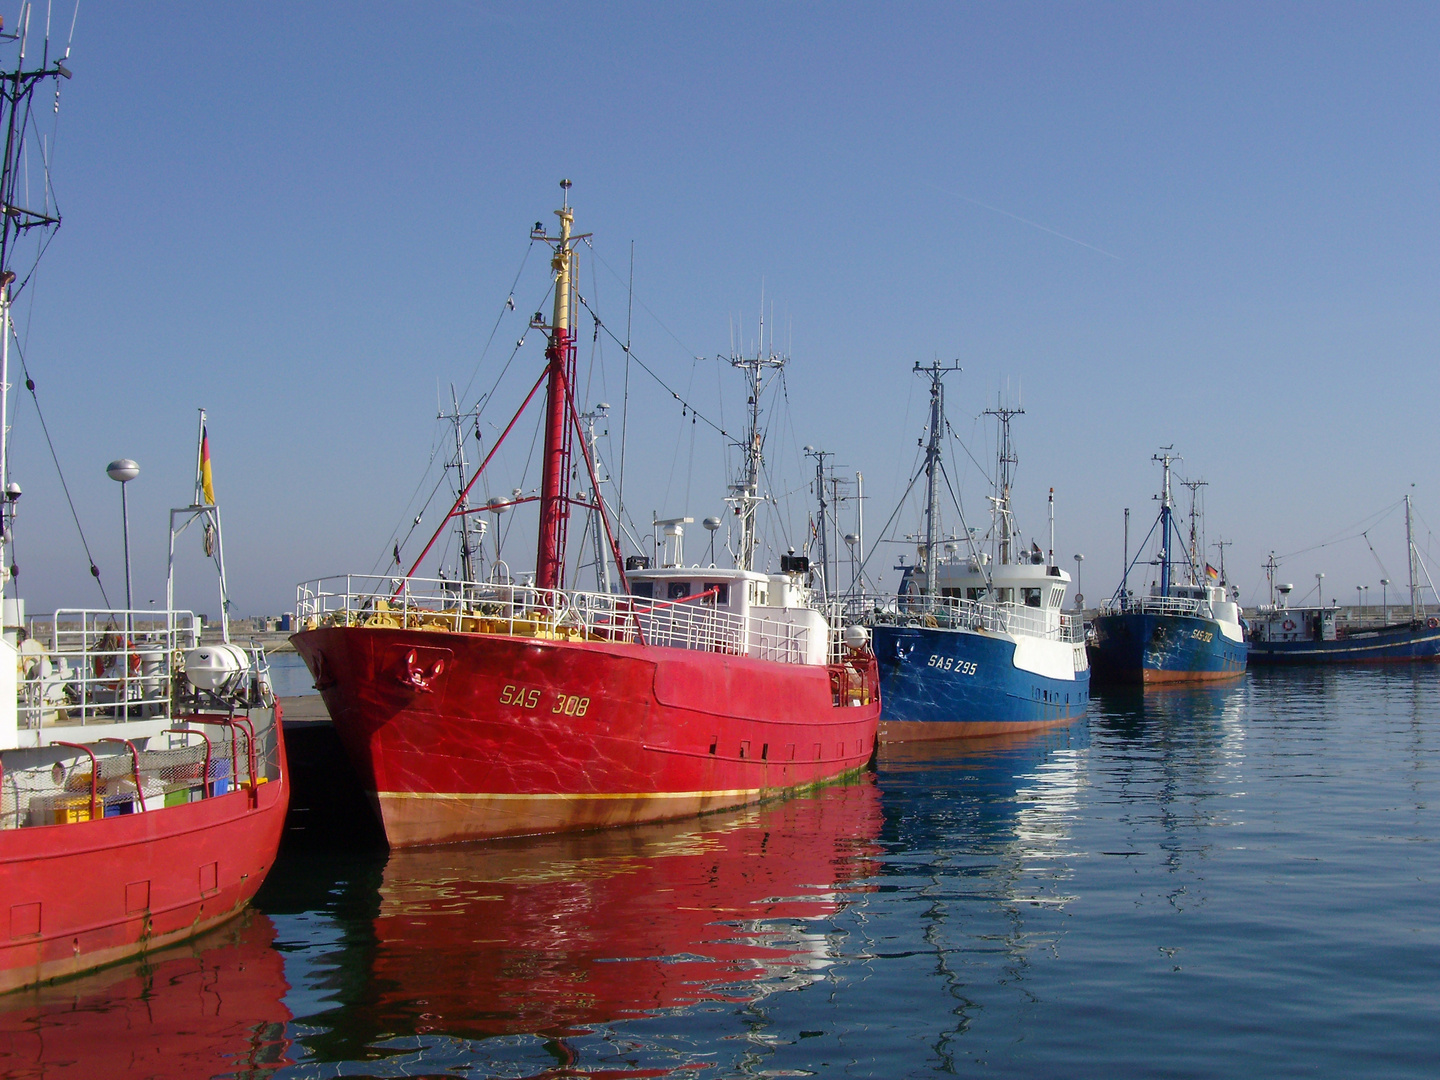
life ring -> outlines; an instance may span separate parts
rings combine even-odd
[[[1440,618],[1432,616],[1427,619],[1427,628],[1434,629],[1440,628]]]
[[[1296,630],[1296,623],[1291,619],[1286,618],[1283,623],[1283,628],[1286,632],[1290,632]]]

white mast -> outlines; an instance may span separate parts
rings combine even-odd
[[[740,481],[731,485],[731,494],[726,500],[740,519],[740,548],[736,556],[737,568],[752,571],[756,549],[756,514],[759,503],[763,501],[759,493],[764,438],[759,427],[760,400],[767,369],[779,372],[788,363],[789,357],[766,351],[764,345],[763,297],[759,342],[755,356],[731,355],[729,364],[745,373],[747,388],[747,427],[742,448],[744,461]]]
[[[1000,519],[999,561],[1001,565],[1011,564],[1013,557],[1014,529],[1010,498],[1014,467],[1018,465],[1018,458],[1014,451],[1010,435],[1010,421],[1013,417],[1024,414],[1023,408],[997,404],[996,409],[987,409],[983,414],[997,417],[1000,426],[999,473],[997,480],[998,495],[990,499]]]
[[[1405,506],[1407,550],[1407,558],[1412,615],[1412,622],[1418,622],[1420,615],[1416,577],[1416,561],[1417,555],[1413,537],[1411,496],[1407,493],[1404,498]]]

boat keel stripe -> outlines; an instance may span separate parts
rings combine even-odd
[[[659,799],[704,799],[761,796],[767,789],[754,788],[705,791],[659,792],[583,793],[472,793],[380,792],[377,796],[382,799],[401,799],[467,801],[484,800],[507,801],[529,801],[533,800],[562,801]]]

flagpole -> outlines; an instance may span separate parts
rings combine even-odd
[[[200,408],[197,435],[196,468],[195,479],[195,492],[192,505],[203,505],[203,481],[202,477],[203,463],[203,449],[206,421],[206,412],[205,408]]]

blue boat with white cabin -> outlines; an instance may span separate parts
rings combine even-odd
[[[1160,531],[1160,550],[1154,562],[1160,576],[1145,595],[1134,595],[1127,586],[1134,564],[1127,561],[1126,572],[1116,593],[1103,603],[1094,623],[1089,651],[1095,682],[1143,685],[1220,681],[1241,677],[1246,669],[1248,648],[1238,594],[1208,562],[1202,572],[1194,540],[1196,513],[1192,506],[1192,543],[1187,551],[1175,525],[1171,489],[1171,465],[1174,458],[1167,450],[1154,458],[1163,465],[1160,513],[1150,532]],[[1178,581],[1171,542],[1172,532],[1186,558],[1181,568],[1185,581]]]
[[[873,600],[863,617],[872,632],[880,672],[882,709],[878,734],[882,742],[940,739],[1025,731],[1072,721],[1085,713],[1089,699],[1089,669],[1080,619],[1062,613],[1070,577],[1053,559],[1053,488],[1051,495],[1051,543],[1048,555],[1033,542],[1027,550],[1017,533],[1011,507],[1011,477],[1016,459],[1010,443],[1009,422],[1019,409],[988,410],[1000,421],[1000,450],[989,552],[981,550],[967,527],[958,536],[943,540],[938,503],[943,470],[942,437],[945,430],[942,375],[954,369],[935,364],[914,369],[929,375],[931,386],[930,428],[923,469],[911,482],[926,476],[925,536],[917,548],[917,563],[904,567],[896,597]]]

